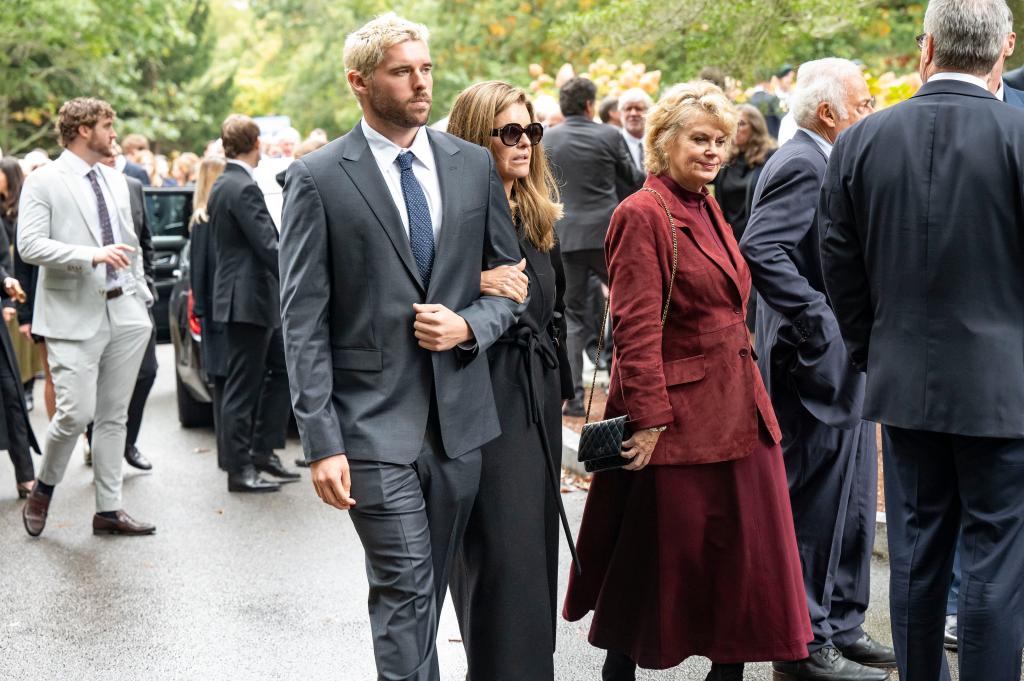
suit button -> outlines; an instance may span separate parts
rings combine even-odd
[[[739,355],[742,359],[747,357],[749,353],[748,349],[744,348],[739,351]]]
[[[737,315],[741,315],[742,313],[742,309],[738,307],[736,308],[734,308],[734,313]]]

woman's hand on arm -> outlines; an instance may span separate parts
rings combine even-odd
[[[528,294],[529,280],[524,271],[526,267],[526,261],[524,257],[516,266],[503,265],[481,273],[481,285],[480,290],[482,295],[489,295],[507,297],[520,304],[524,302]]]
[[[624,466],[625,470],[638,471],[647,466],[664,429],[644,429],[635,433],[627,440],[623,441],[621,456],[627,459],[631,459],[630,463]]]

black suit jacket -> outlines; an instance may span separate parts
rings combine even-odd
[[[825,283],[854,364],[868,372],[864,417],[897,427],[972,436],[1024,438],[1024,115],[973,84],[933,79],[907,101],[868,117],[841,134],[831,156],[820,203],[821,251]]]
[[[564,207],[564,217],[555,225],[562,252],[604,248],[604,242],[611,216],[618,204],[620,191],[631,193],[639,189],[645,178],[643,172],[636,168],[620,130],[612,126],[599,124],[582,116],[568,116],[566,121],[545,131],[544,147],[553,171],[561,189],[561,197]],[[624,184],[623,189],[617,188],[617,180]]]
[[[203,371],[210,377],[226,377],[229,349],[227,342],[225,325],[214,320],[212,315],[213,303],[213,287],[216,269],[215,253],[211,235],[211,229],[208,221],[198,221],[192,225],[189,243],[190,253],[189,267],[190,281],[193,297],[193,314],[201,320],[201,332],[202,340],[201,351]]]
[[[1019,90],[1024,90],[1024,67],[1020,67],[1005,73],[1003,75],[1004,84],[1008,84],[1010,86]]]
[[[140,245],[143,261],[144,276],[155,301],[158,297],[155,285],[154,256],[154,249],[152,236],[145,207],[145,200],[143,186],[141,182],[130,176],[125,177],[128,187],[134,229]]]
[[[274,328],[280,326],[280,305],[278,275],[278,234],[258,185],[241,166],[229,162],[212,187],[208,203],[209,222],[212,232],[216,261],[213,294],[213,319],[218,322],[239,322]]]
[[[480,271],[521,260],[505,193],[487,149],[426,128],[434,154],[442,200],[442,219],[429,286],[423,286],[411,251],[409,235],[359,124],[351,132],[290,165],[285,183],[281,259],[283,333],[293,405],[307,460],[316,460],[345,451],[350,458],[407,464],[414,461],[422,448],[432,402],[435,406],[445,453],[453,458],[474,450],[498,435],[500,430],[485,352],[514,321],[518,307],[508,298],[480,295]],[[476,339],[477,351],[431,352],[419,346],[414,334],[414,303],[440,303],[464,318]]]
[[[795,392],[801,405],[819,420],[834,427],[848,428],[860,423],[864,392],[864,376],[852,367],[833,312],[826,297],[820,262],[817,223],[818,198],[827,163],[825,151],[804,131],[799,129],[795,136],[778,150],[766,163],[754,190],[751,213],[740,247],[750,269],[754,285],[759,294],[756,341],[758,364],[770,394],[775,398],[780,390]]]
[[[151,182],[149,177],[143,167],[129,161],[126,161],[126,165],[122,170],[123,174],[130,178],[133,178],[144,186],[150,186]]]

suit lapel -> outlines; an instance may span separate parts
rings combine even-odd
[[[357,124],[344,139],[340,164],[362,196],[391,241],[393,246],[409,273],[420,289],[425,291],[413,258],[408,235],[396,206],[382,174],[362,132],[361,125]]]
[[[434,282],[443,278],[444,271],[452,256],[452,252],[457,250],[458,234],[460,226],[458,219],[461,212],[461,198],[462,194],[459,190],[459,180],[462,176],[463,155],[459,154],[459,149],[442,135],[428,128],[427,132],[434,155],[441,194],[442,212],[442,222],[437,243],[435,247],[435,257],[429,290],[435,290]]]
[[[82,185],[78,176],[68,164],[58,159],[61,164],[60,173],[61,177],[80,213],[87,229],[96,242],[97,246],[102,246],[102,237],[98,232],[98,214],[90,219],[90,213],[94,210],[82,194]]]

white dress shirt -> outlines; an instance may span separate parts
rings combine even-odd
[[[636,167],[644,171],[642,151],[643,143],[643,138],[637,138],[623,128],[621,132]]]
[[[242,168],[249,176],[249,177],[254,179],[254,171],[253,167],[246,162],[239,159],[228,159],[225,161],[229,164],[233,164]]]
[[[928,77],[928,82],[943,80],[953,80],[976,85],[990,94],[986,81],[979,77],[970,74],[955,72],[937,72]]]
[[[93,232],[98,235],[102,234],[98,203],[91,183],[87,175],[94,170],[101,190],[110,220],[113,239],[113,243],[123,243],[122,228],[118,207],[114,199],[113,194],[97,164],[91,166],[75,153],[65,149],[62,153],[60,158],[71,168],[78,180],[77,191],[89,208],[86,217]],[[134,290],[134,285],[125,285],[120,270],[115,270],[115,277],[110,286],[114,288],[121,287],[127,291],[130,289]]]
[[[807,128],[799,127],[798,130],[802,130],[811,137],[814,142],[819,146],[827,158],[830,156],[833,146],[833,144],[819,134]]]
[[[401,186],[401,170],[396,161],[399,154],[404,151],[410,151],[413,155],[412,171],[421,186],[428,205],[436,245],[441,227],[442,213],[441,194],[435,159],[425,127],[420,127],[411,145],[407,150],[400,147],[372,128],[365,120],[361,119],[360,124],[369,147],[385,180],[386,184],[403,222],[408,237],[409,226],[408,214]]]

